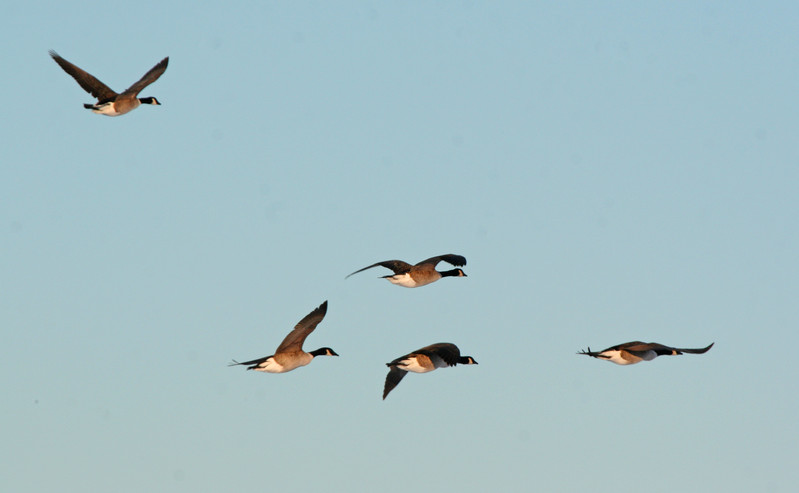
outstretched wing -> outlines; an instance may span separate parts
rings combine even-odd
[[[389,260],[385,261],[379,262],[376,263],[358,270],[348,275],[345,279],[353,275],[372,268],[378,266],[386,267],[391,270],[396,274],[402,274],[407,272],[411,269],[411,265],[403,261],[399,260]]]
[[[169,57],[167,57],[162,60],[154,67],[149,70],[146,74],[134,84],[126,89],[122,94],[131,94],[135,96],[141,92],[141,90],[153,83],[166,71],[166,67],[169,63]]]
[[[49,54],[63,70],[75,79],[82,88],[100,101],[116,97],[117,93],[93,76],[60,56],[55,51],[50,50]]]
[[[674,348],[679,352],[693,354],[703,354],[709,350],[714,344],[715,343],[711,343],[711,344],[703,348]]]
[[[321,304],[321,305],[305,316],[285,338],[277,349],[275,353],[288,352],[296,350],[301,350],[304,341],[307,337],[323,319],[327,310],[327,300]]]
[[[437,256],[421,261],[415,265],[431,264],[434,267],[442,260],[452,265],[459,267],[465,266],[467,262],[465,258],[461,255],[449,254]]]
[[[395,366],[391,366],[388,374],[387,375],[384,387],[383,397],[384,401],[387,396],[400,382],[408,372],[400,369]]]
[[[138,95],[139,92],[149,85],[156,81],[165,71],[168,65],[169,57],[166,57],[146,73],[142,78],[127,89],[122,93],[125,94]]]
[[[666,348],[666,346],[650,343],[646,343],[639,341],[632,341],[607,348],[599,352],[624,350],[632,352],[638,352],[651,350],[655,350],[657,345]]]

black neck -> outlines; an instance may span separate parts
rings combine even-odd
[[[315,357],[318,356],[324,356],[333,355],[337,356],[337,354],[330,348],[324,347],[310,352],[309,354],[310,354]]]

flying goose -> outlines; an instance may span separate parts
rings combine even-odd
[[[461,356],[459,348],[455,345],[450,343],[435,343],[400,357],[386,364],[390,369],[386,378],[383,395],[383,400],[395,388],[409,371],[417,373],[426,373],[441,368],[463,364],[478,364],[471,356]]]
[[[338,356],[338,354],[329,347],[325,347],[309,352],[303,351],[302,346],[306,338],[324,318],[327,308],[327,300],[304,317],[284,339],[273,355],[245,362],[232,361],[228,366],[249,365],[247,369],[271,373],[284,373],[309,364],[317,356]]]
[[[130,112],[142,104],[161,105],[155,97],[137,98],[138,94],[147,86],[153,83],[163,74],[167,67],[169,58],[165,58],[151,69],[138,81],[121,93],[117,93],[93,76],[60,56],[55,51],[50,50],[49,54],[64,71],[74,78],[83,89],[99,100],[95,104],[84,104],[85,108],[90,109],[95,113],[110,116],[118,116]]]
[[[379,262],[356,271],[348,275],[347,278],[362,271],[378,266],[382,266],[394,271],[393,275],[381,276],[394,284],[410,288],[420,287],[434,282],[444,277],[466,277],[466,274],[459,268],[446,271],[438,271],[434,268],[442,260],[452,265],[460,267],[466,265],[466,260],[463,256],[451,254],[445,254],[424,260],[414,265],[398,260],[390,260]]]
[[[715,344],[713,343],[703,348],[696,349],[676,348],[667,346],[657,343],[645,343],[638,341],[634,341],[611,347],[599,352],[592,352],[589,347],[587,351],[582,351],[578,353],[590,356],[595,358],[604,359],[619,365],[629,365],[638,363],[642,361],[650,361],[659,356],[668,355],[680,355],[684,353],[695,354],[702,354],[708,351]]]

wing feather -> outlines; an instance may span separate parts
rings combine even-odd
[[[82,88],[100,101],[115,98],[118,94],[96,78],[90,74],[60,56],[55,51],[50,50],[49,54],[60,67],[74,79]]]
[[[391,366],[386,378],[383,394],[384,401],[387,396],[401,381],[408,372],[400,369],[395,366]]]
[[[417,350],[415,353],[423,354],[429,357],[436,356],[440,358],[449,366],[453,366],[457,364],[460,357],[460,350],[456,345],[449,343],[436,343]]]
[[[443,255],[435,256],[417,263],[416,265],[431,264],[435,267],[442,260],[454,266],[460,267],[465,266],[467,262],[465,258],[461,255],[449,254],[445,254]]]
[[[307,337],[323,319],[327,310],[327,300],[321,304],[321,305],[305,316],[285,338],[277,349],[275,353],[288,352],[296,350],[301,350],[304,342]]]
[[[166,57],[152,68],[138,81],[123,92],[123,94],[136,96],[143,89],[154,82],[164,73],[167,68],[169,57]]]
[[[651,344],[638,341],[632,341],[607,348],[600,352],[621,350],[634,351],[645,351],[651,349]]]
[[[703,348],[676,348],[677,351],[685,353],[694,354],[703,354],[710,350],[714,343],[711,343],[711,344]]]
[[[358,270],[348,275],[345,279],[353,275],[372,268],[379,266],[385,267],[391,270],[396,274],[402,274],[407,272],[411,270],[411,265],[403,261],[399,260],[389,260],[376,263]]]

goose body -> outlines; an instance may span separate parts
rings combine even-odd
[[[389,371],[384,385],[383,400],[396,387],[408,372],[421,373],[427,373],[439,368],[444,368],[461,364],[478,364],[471,356],[461,356],[459,348],[455,345],[450,343],[437,343],[422,348],[398,358],[387,364]]]
[[[657,343],[645,343],[638,341],[633,341],[608,348],[602,351],[596,352],[592,352],[589,347],[587,351],[582,351],[578,353],[612,362],[619,365],[629,365],[638,363],[642,361],[650,361],[659,356],[668,355],[682,355],[683,353],[696,354],[702,354],[708,351],[715,344],[713,343],[703,348],[676,348],[667,346]]]
[[[376,263],[358,270],[348,275],[347,278],[362,271],[378,266],[385,267],[395,272],[391,275],[382,276],[393,284],[409,288],[421,287],[434,282],[444,277],[467,277],[463,270],[459,268],[446,271],[437,271],[435,267],[440,261],[444,261],[456,267],[461,267],[466,265],[466,260],[463,256],[451,254],[445,254],[424,260],[414,265],[412,265],[400,260],[389,260]]]
[[[308,336],[324,318],[327,308],[327,300],[320,306],[304,317],[284,339],[273,355],[245,362],[234,361],[228,366],[245,365],[250,370],[272,373],[284,373],[309,364],[317,356],[339,356],[331,348],[325,347],[306,353],[301,347]]]
[[[91,104],[84,104],[84,107],[98,114],[109,116],[119,116],[134,110],[142,104],[161,105],[155,97],[138,98],[138,94],[146,87],[154,82],[163,74],[167,67],[169,58],[165,58],[151,69],[138,81],[121,93],[117,93],[93,76],[60,56],[52,49],[49,53],[56,63],[66,72],[75,79],[82,88],[96,98],[98,102]]]

